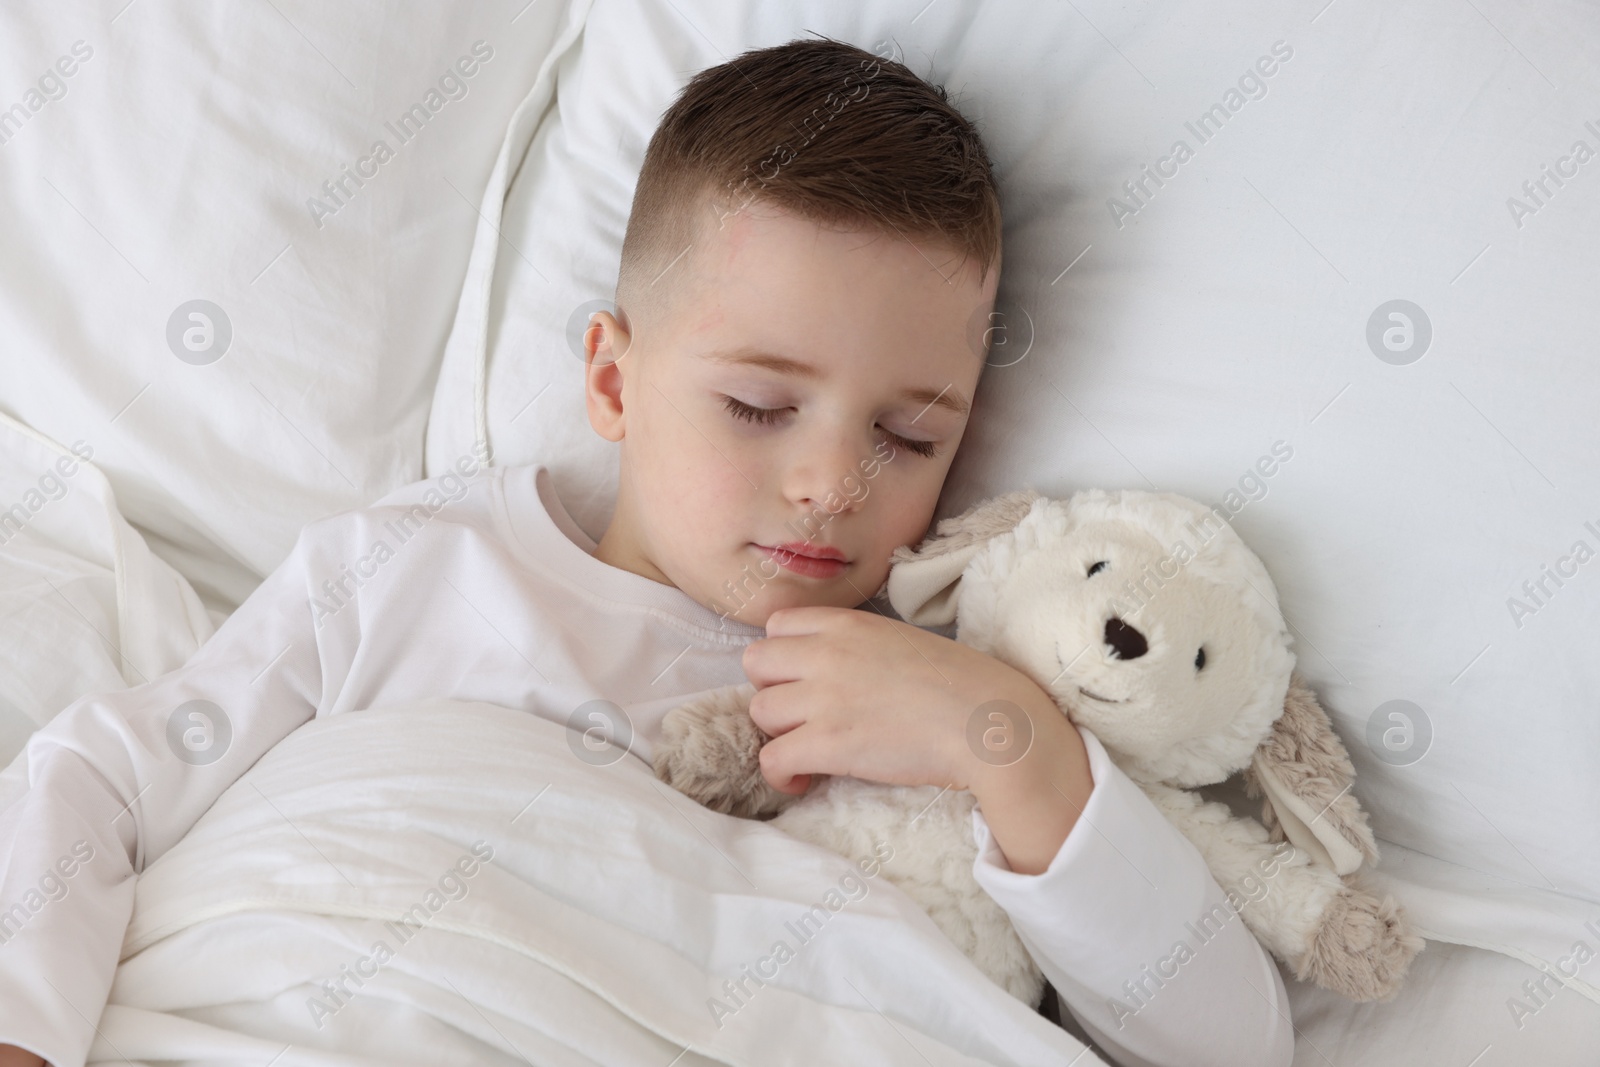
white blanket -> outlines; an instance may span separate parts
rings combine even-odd
[[[869,877],[845,859],[790,838],[770,826],[711,813],[664,786],[631,754],[603,766],[577,757],[565,726],[486,704],[434,701],[314,720],[282,742],[227,791],[187,837],[143,872],[121,964],[90,1063],[149,1059],[261,1064],[449,1063],[622,1064],[1098,1064],[1095,1053],[992,985],[879,870]]]

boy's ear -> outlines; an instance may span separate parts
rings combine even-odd
[[[601,310],[593,315],[583,334],[586,403],[589,420],[595,431],[607,440],[619,441],[625,436],[625,417],[623,401],[624,374],[620,366],[633,341],[628,329],[612,314]]]
[[[1030,511],[1039,494],[1029,488],[1009,493],[975,506],[963,514],[940,521],[933,536],[914,549],[899,547],[892,554],[887,589],[891,606],[905,620],[919,626],[946,626],[956,619],[961,577],[968,564],[993,538],[1014,528]]]

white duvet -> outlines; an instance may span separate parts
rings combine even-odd
[[[184,839],[143,871],[118,975],[89,1061],[168,1060],[261,1064],[710,1064],[1098,1064],[1095,1053],[990,983],[875,866],[865,869],[770,827],[709,812],[657,782],[643,761],[629,754],[605,766],[578,758],[564,725],[486,704],[434,701],[314,720],[283,741],[228,790]]]

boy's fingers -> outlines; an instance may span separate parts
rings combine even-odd
[[[759,689],[753,697],[749,706],[749,713],[753,721],[768,735],[775,738],[787,733],[805,722],[804,705],[804,692],[797,691],[799,683],[790,682],[772,685]]]
[[[789,636],[818,633],[830,624],[840,621],[840,617],[854,614],[853,609],[831,606],[812,605],[780,608],[769,615],[765,629],[768,637]]]
[[[776,737],[763,746],[760,753],[760,765],[763,776],[769,785],[780,792],[796,796],[809,788],[812,771],[800,771],[799,767],[808,765],[805,759],[806,740],[804,736],[805,730],[782,737]]]
[[[797,681],[815,672],[817,652],[821,651],[822,640],[813,633],[790,636],[764,638],[747,645],[742,655],[741,663],[749,679],[759,687]]]
[[[787,784],[769,783],[778,792],[790,795],[803,795],[809,790],[812,774],[802,774],[790,778]]]

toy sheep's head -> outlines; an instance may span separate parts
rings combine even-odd
[[[1343,872],[1374,853],[1364,814],[1346,793],[1353,771],[1324,711],[1294,673],[1292,640],[1267,571],[1227,522],[1196,502],[1170,493],[1088,490],[1060,502],[1026,490],[996,498],[939,524],[933,537],[914,549],[897,549],[886,590],[900,616],[917,625],[958,625],[958,639],[1018,669],[1050,694],[1072,721],[1091,731],[1132,779],[1184,787],[1215,783],[1242,769],[1252,790],[1265,791],[1264,818]]]
[[[1091,730],[1133,778],[1189,786],[1218,782],[1246,766],[1281,711],[1295,660],[1269,575],[1228,524],[1193,501],[1167,493],[1088,490],[1062,503],[1026,491],[990,503],[981,521],[1010,526],[987,536],[970,536],[971,522],[956,521],[916,552],[900,555],[889,582],[890,601],[907,621],[945,623],[957,618],[961,641],[1011,664],[1048,692],[1075,722]]]

